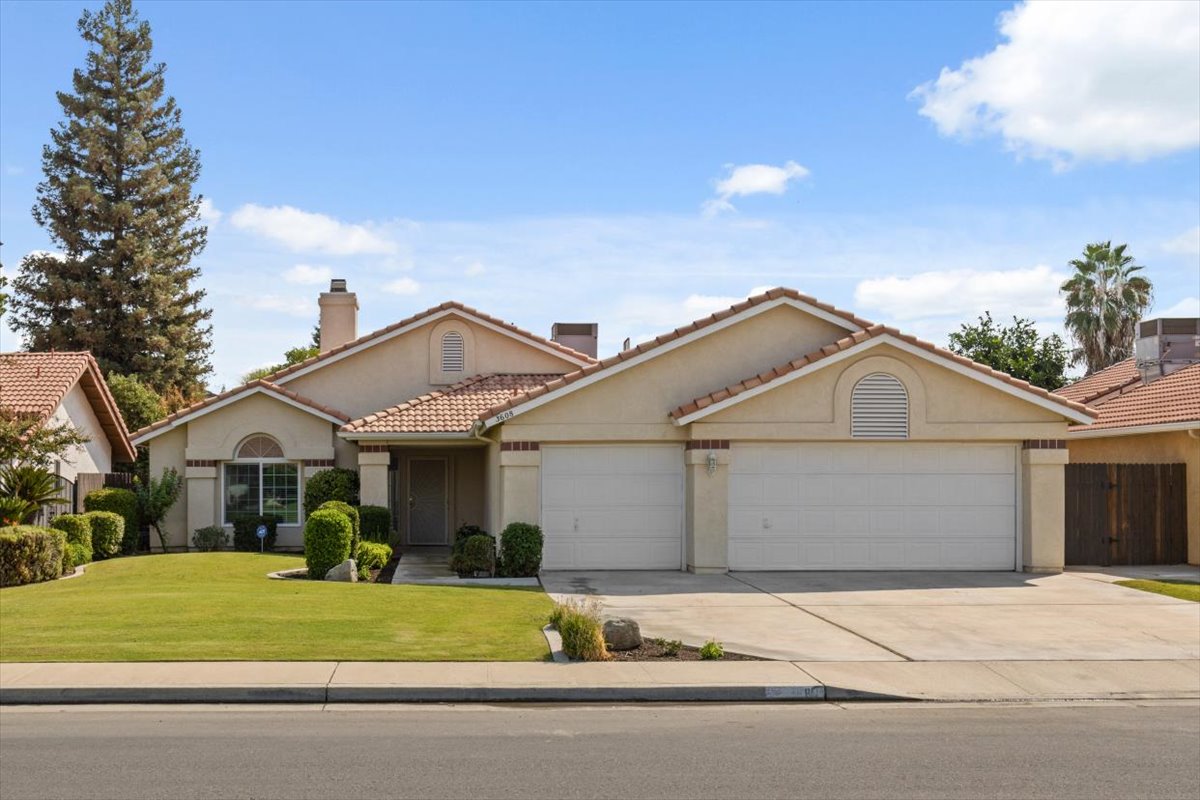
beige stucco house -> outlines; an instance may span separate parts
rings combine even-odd
[[[321,298],[321,355],[197,404],[135,434],[136,443],[149,445],[152,473],[173,465],[187,476],[186,497],[167,522],[179,546],[191,530],[248,510],[282,512],[279,546],[301,546],[303,521],[299,501],[306,478],[332,464],[359,470],[363,502],[389,507],[401,546],[445,544],[461,524],[477,524],[495,533],[514,520],[541,524],[546,536],[544,569],[898,569],[1057,570],[1063,566],[1063,473],[1068,425],[1090,423],[1095,411],[788,289],[774,289],[601,361],[595,359],[595,325],[557,325],[549,340],[454,302],[443,304],[358,338],[356,297],[337,281]]]

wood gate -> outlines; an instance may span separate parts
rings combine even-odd
[[[1187,561],[1186,508],[1186,464],[1066,464],[1065,531],[1066,565],[1123,566],[1145,564],[1178,564]]]

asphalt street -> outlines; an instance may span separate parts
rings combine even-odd
[[[1200,798],[1200,705],[1194,701],[1044,705],[835,704],[558,706],[128,706],[6,708],[0,711],[0,797],[6,800],[29,798],[347,798],[422,797],[445,798],[707,798],[807,797],[812,798]]]

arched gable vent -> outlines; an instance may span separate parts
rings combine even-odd
[[[465,353],[465,347],[463,335],[456,331],[449,331],[442,336],[442,372],[460,372],[464,371]]]
[[[908,439],[908,397],[904,385],[894,376],[884,373],[872,373],[859,380],[853,389],[851,403],[851,437],[856,438],[887,439]]]
[[[284,452],[278,442],[266,435],[255,435],[245,439],[238,449],[236,457],[240,459],[283,458]]]

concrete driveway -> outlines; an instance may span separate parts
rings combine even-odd
[[[634,617],[645,635],[675,639],[696,646],[713,637],[735,652],[791,661],[931,661],[1200,659],[1200,605],[1113,585],[1114,575],[1072,573],[1038,576],[1017,573],[941,572],[767,572],[696,575],[679,572],[605,572],[544,572],[543,584],[552,597],[597,597],[607,614]]]

